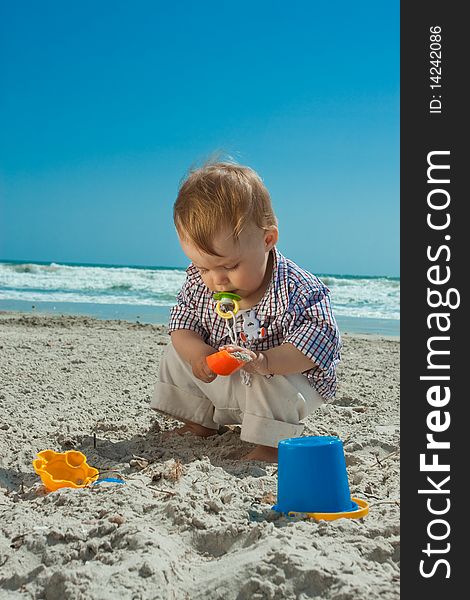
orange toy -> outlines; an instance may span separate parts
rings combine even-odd
[[[94,481],[99,474],[98,470],[89,466],[85,455],[78,451],[71,450],[62,453],[51,450],[45,450],[38,453],[36,458],[33,462],[33,466],[36,472],[40,477],[45,487],[51,492],[64,487],[79,488],[85,487]]]
[[[227,376],[239,369],[246,363],[252,359],[248,355],[240,352],[230,353],[226,350],[222,350],[206,357],[207,364],[211,370],[219,375]]]

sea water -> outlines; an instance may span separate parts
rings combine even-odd
[[[93,316],[104,319],[119,319],[149,323],[166,323],[177,294],[185,279],[185,270],[180,268],[67,264],[11,261],[0,263],[0,310],[34,311],[61,314],[79,314]],[[399,313],[400,283],[399,278],[317,274],[330,290],[334,312],[341,330],[346,331],[398,336],[399,332]]]

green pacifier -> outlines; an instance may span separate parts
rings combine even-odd
[[[213,294],[213,299],[217,302],[215,310],[219,316],[225,319],[229,319],[239,311],[239,302],[242,298],[236,294],[228,292],[218,292]]]

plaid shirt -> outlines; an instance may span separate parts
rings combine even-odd
[[[331,308],[328,288],[315,276],[301,268],[274,248],[273,253],[273,270],[271,282],[259,303],[253,308],[260,323],[266,330],[266,336],[250,342],[250,348],[255,351],[267,350],[289,342],[311,360],[315,366],[311,369],[302,373],[323,398],[333,398],[337,387],[336,368],[340,358],[340,336]],[[205,285],[196,267],[192,263],[187,269],[187,278],[177,297],[177,304],[172,308],[169,324],[169,332],[181,329],[188,329],[197,332],[207,344],[216,349],[223,345],[231,343],[224,319],[217,315],[212,293]],[[242,319],[239,312],[236,319]]]

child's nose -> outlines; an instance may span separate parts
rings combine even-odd
[[[214,276],[214,283],[218,286],[222,286],[228,283],[229,281],[229,279],[226,274],[221,273]]]

